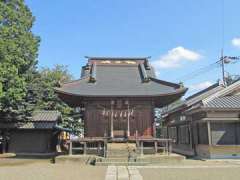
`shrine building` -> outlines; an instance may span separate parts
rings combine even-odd
[[[147,138],[155,137],[155,129],[154,125],[155,113],[154,109],[163,107],[177,100],[182,96],[183,96],[187,89],[180,84],[171,83],[163,80],[157,79],[154,69],[149,62],[149,58],[143,57],[136,57],[132,58],[124,57],[86,57],[88,61],[82,68],[80,79],[61,85],[61,87],[55,89],[61,99],[72,107],[79,108],[83,115],[85,137],[108,137],[111,139],[117,138],[130,139],[137,136]]]

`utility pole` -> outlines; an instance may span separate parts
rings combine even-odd
[[[225,70],[224,63],[225,65],[224,58],[225,60],[223,53],[223,49],[222,47],[221,54],[221,60],[220,58],[221,62],[222,78],[222,81],[224,86],[226,86],[225,75]]]
[[[223,52],[223,48],[221,51],[221,57],[220,61],[221,65],[222,77],[223,85],[226,86],[227,86],[227,84],[225,74],[225,64],[234,63],[235,60],[235,62],[239,60],[240,60],[240,56],[224,56]]]

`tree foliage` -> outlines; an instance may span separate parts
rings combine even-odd
[[[37,59],[36,61],[40,39],[32,33],[31,29],[34,22],[34,18],[31,12],[25,4],[23,0],[0,0],[0,112],[2,116],[18,117],[26,113],[25,105],[24,101],[27,93],[28,80],[28,76],[36,69]]]
[[[72,80],[72,76],[71,75],[68,71],[66,66],[58,65],[56,65],[53,69],[45,68],[40,69],[38,73],[33,80],[29,89],[28,95],[28,99],[32,102],[34,110],[57,110],[62,113],[62,126],[68,128],[72,129],[74,133],[78,134],[82,128],[82,124],[79,122],[80,118],[80,117],[79,113],[75,112],[75,109],[71,108],[60,99],[58,97],[54,90],[54,87],[56,87],[60,86],[60,84],[68,82]]]
[[[71,80],[72,78],[65,66],[56,65],[53,69],[43,68],[37,71],[37,63],[38,49],[40,41],[39,37],[34,35],[31,30],[35,19],[32,14],[29,8],[25,5],[24,0],[0,0],[0,117],[5,117],[10,120],[12,119],[16,120],[17,119],[25,120],[27,116],[30,116],[34,110],[57,110],[61,112],[63,117],[62,126],[73,129],[75,133],[78,133],[82,123],[78,123],[79,117],[75,114],[74,110],[58,98],[54,91],[54,87],[59,86],[60,83],[64,83]]]

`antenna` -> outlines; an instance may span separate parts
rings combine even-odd
[[[223,48],[221,51],[221,56],[220,60],[221,64],[222,78],[223,85],[226,86],[225,73],[225,64],[224,60],[225,58],[223,54]]]

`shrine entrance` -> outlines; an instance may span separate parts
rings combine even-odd
[[[129,120],[130,122],[130,116],[133,115],[133,109],[130,110],[129,103],[129,101],[127,100],[112,100],[111,103],[111,114],[110,112],[111,118],[111,124],[110,133],[112,138],[116,138],[125,139],[130,136],[130,125]]]
[[[127,116],[128,116],[127,110],[116,110],[116,111],[113,118],[113,137],[116,138],[127,138],[128,125],[127,121],[128,122]]]

